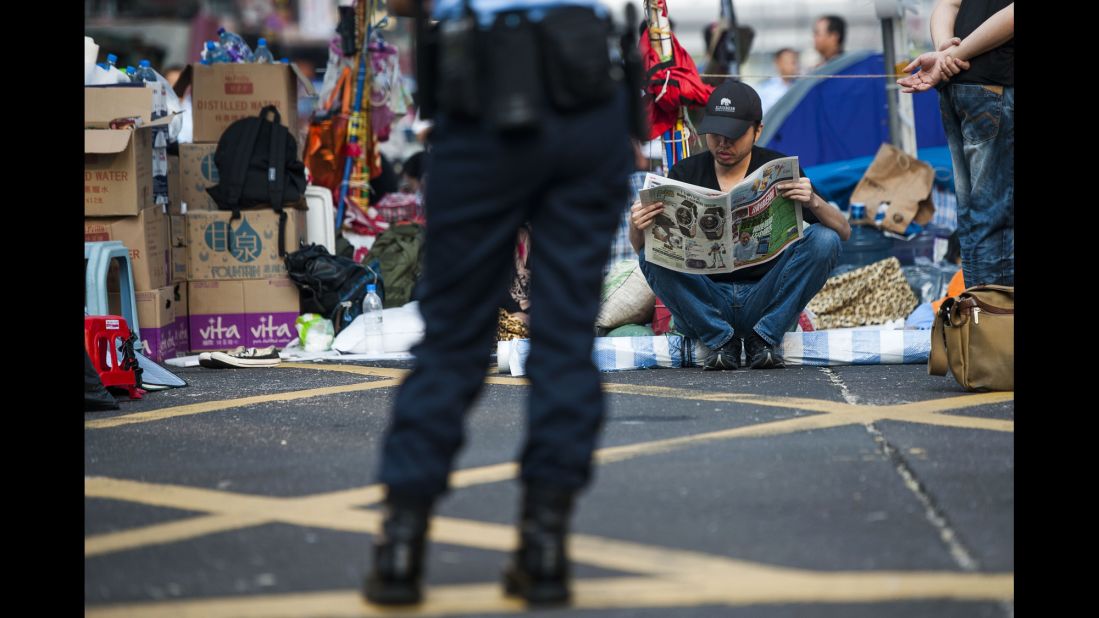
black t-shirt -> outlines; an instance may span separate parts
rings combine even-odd
[[[999,46],[971,59],[969,70],[963,71],[953,78],[950,83],[962,83],[1013,86],[1014,78],[1013,66],[1014,56],[1014,38]],[[955,20],[954,36],[964,39],[979,27],[987,19],[1013,2],[1015,0],[963,0]]]
[[[721,190],[716,174],[714,156],[707,150],[680,161],[669,171],[668,178],[716,190]],[[739,269],[731,273],[707,274],[714,281],[730,282],[759,280],[772,268],[777,259],[772,260],[752,267]],[[766,163],[773,160],[788,156],[773,150],[753,146],[745,176],[749,175]],[[807,224],[818,223],[818,219],[809,208],[802,207],[803,219]],[[819,192],[814,185],[813,191],[819,195]],[[799,165],[799,176],[803,175]]]

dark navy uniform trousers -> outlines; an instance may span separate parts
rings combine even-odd
[[[520,457],[522,482],[578,491],[590,480],[592,456],[605,415],[600,378],[592,360],[593,324],[599,308],[602,271],[627,194],[628,175],[633,167],[633,155],[628,136],[625,92],[591,109],[565,114],[555,112],[546,101],[541,129],[530,134],[500,135],[476,122],[439,116],[432,133],[426,190],[427,226],[421,304],[427,334],[414,349],[415,367],[398,392],[383,451],[380,479],[393,494],[430,500],[445,492],[453,461],[464,441],[464,417],[482,387],[495,341],[498,310],[506,301],[518,227],[528,219],[532,228],[530,311],[531,349],[526,368],[531,383],[526,438]]]

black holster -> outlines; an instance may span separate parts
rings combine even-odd
[[[472,14],[440,23],[434,37],[425,37],[425,42],[435,41],[434,51],[421,45],[424,55],[434,54],[435,70],[423,66],[424,75],[434,78],[430,86],[420,81],[423,92],[422,104],[459,119],[474,121],[484,120],[489,128],[498,132],[528,131],[538,129],[546,104],[563,113],[587,109],[610,99],[622,83],[622,69],[611,61],[607,43],[611,31],[609,21],[597,17],[593,11],[584,7],[566,6],[550,10],[538,21],[531,21],[523,10],[497,13],[490,28],[481,30]]]

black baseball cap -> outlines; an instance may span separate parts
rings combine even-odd
[[[752,125],[762,120],[763,115],[760,97],[752,87],[742,82],[729,79],[714,89],[707,102],[704,117],[698,128],[699,134],[713,133],[736,140]]]

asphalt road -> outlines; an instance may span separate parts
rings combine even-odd
[[[1011,393],[967,394],[951,379],[928,376],[923,365],[714,372],[670,368],[604,374],[609,409],[595,482],[577,504],[572,543],[576,599],[571,608],[541,612],[547,615],[607,617],[710,617],[1013,616],[1014,587],[1014,401]],[[292,365],[249,370],[176,369],[191,385],[123,403],[120,412],[85,413],[85,603],[87,616],[364,616],[381,614],[359,598],[382,493],[373,482],[394,388],[409,363]],[[515,541],[514,523],[519,495],[513,462],[524,431],[525,380],[493,374],[468,420],[468,441],[457,462],[452,491],[438,506],[428,559],[427,603],[406,613],[414,615],[492,616],[523,613],[523,607],[500,593],[499,574]]]

